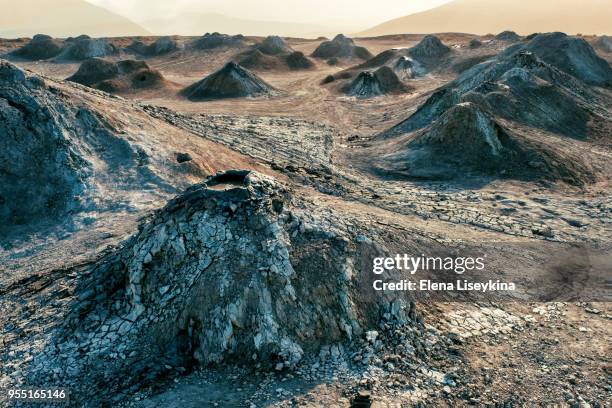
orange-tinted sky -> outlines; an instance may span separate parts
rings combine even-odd
[[[138,22],[151,18],[165,17],[174,13],[178,14],[182,12],[195,12],[218,13],[249,20],[282,21],[322,24],[322,25],[337,24],[348,27],[363,28],[397,17],[431,8],[451,1],[448,0],[285,0],[129,0],[87,0],[92,3],[103,6],[127,16]]]

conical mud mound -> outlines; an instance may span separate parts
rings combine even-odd
[[[417,61],[411,58],[406,56],[402,56],[396,60],[393,66],[393,70],[398,76],[400,78],[404,80],[419,77],[426,74],[426,69]]]
[[[67,39],[63,50],[56,58],[60,60],[75,61],[79,61],[91,58],[109,56],[117,53],[118,51],[116,47],[103,39],[93,39],[85,35],[72,39]]]
[[[166,36],[158,39],[149,45],[145,45],[142,41],[134,41],[127,49],[143,56],[158,56],[168,54],[177,50],[178,48],[178,43],[171,37]]]
[[[503,31],[496,35],[495,38],[496,39],[501,41],[512,42],[520,41],[522,39],[521,38],[516,32],[512,31]]]
[[[439,180],[466,179],[472,176],[488,176],[526,180],[561,180],[570,184],[581,185],[595,180],[589,168],[578,157],[570,157],[551,146],[529,141],[506,129],[475,104],[467,102],[454,105],[429,127],[416,134],[403,150],[383,158],[390,163],[389,168],[411,178],[429,180]]]
[[[236,61],[239,65],[245,68],[255,70],[280,70],[287,67],[284,60],[278,56],[265,54],[258,49],[255,48],[237,56]]]
[[[31,367],[45,367],[31,374],[38,379],[51,375],[56,366],[71,367],[60,371],[67,381],[78,376],[105,378],[104,390],[126,389],[133,385],[142,386],[164,372],[187,367],[232,362],[261,363],[264,367],[293,368],[307,354],[318,353],[321,346],[349,341],[376,327],[384,313],[407,322],[414,314],[407,294],[392,299],[364,284],[371,272],[372,259],[385,253],[379,245],[337,220],[336,215],[316,211],[317,207],[296,196],[268,176],[244,171],[229,171],[209,178],[205,183],[191,187],[149,218],[121,248],[96,263],[79,289],[79,300],[57,341],[61,348],[49,347]],[[108,360],[108,350],[120,350],[124,358]],[[87,355],[87,359],[72,359],[78,352]]]
[[[269,95],[275,92],[274,88],[254,74],[234,62],[230,62],[223,68],[200,81],[184,89],[181,94],[192,100],[199,100],[229,98],[254,96]]]
[[[427,35],[416,45],[409,50],[409,54],[413,57],[419,59],[419,58],[424,59],[438,58],[443,57],[450,53],[450,48],[443,44],[439,38],[435,36],[431,35]]]
[[[607,53],[612,53],[612,37],[608,36],[599,36],[596,41],[595,39],[594,45],[599,49]]]
[[[603,103],[582,83],[571,76],[540,60],[533,54],[526,52],[519,52],[507,57],[498,58],[478,65],[465,72],[454,81],[436,91],[414,114],[391,130],[389,134],[394,134],[413,131],[429,124],[445,111],[461,101],[471,101],[495,115],[530,126],[581,139],[589,136],[588,124],[593,117],[603,120]]]
[[[357,58],[366,60],[372,58],[373,56],[365,47],[356,46],[353,40],[339,33],[333,40],[322,42],[312,54],[313,57],[325,59],[332,58]]]
[[[256,46],[258,50],[265,54],[271,55],[288,54],[293,52],[293,50],[281,37],[277,36],[269,36],[264,39],[264,41]]]
[[[92,58],[82,63],[78,71],[67,80],[108,92],[115,93],[127,92],[136,90],[161,88],[167,83],[159,72],[150,68],[144,61],[126,60],[115,63],[96,58]]]
[[[477,38],[470,40],[469,44],[468,44],[471,49],[474,49],[479,48],[483,45],[480,39],[475,39]]]
[[[355,96],[359,98],[369,98],[388,94],[401,92],[408,89],[398,78],[391,68],[384,66],[374,72],[368,71],[361,72],[343,91],[350,96]]]
[[[108,79],[114,78],[119,75],[119,71],[116,63],[115,63],[98,58],[93,58],[83,62],[76,73],[66,80],[79,83],[83,85],[90,86]]]
[[[291,70],[296,70],[309,69],[315,66],[312,61],[306,57],[303,53],[299,51],[295,51],[286,57],[286,62],[288,66]]]
[[[518,44],[508,49],[503,54],[510,55],[517,52],[525,51],[529,51],[545,62],[589,84],[604,86],[612,86],[612,69],[608,63],[596,54],[591,45],[582,38],[570,37],[563,33],[557,32],[553,33],[539,34],[525,44]]]
[[[207,33],[195,41],[192,45],[195,49],[205,50],[218,48],[225,47],[240,47],[245,45],[244,38],[242,35],[235,35],[231,36],[226,34],[214,33]]]
[[[33,37],[26,45],[12,52],[12,55],[29,60],[43,60],[52,58],[60,54],[63,48],[63,42],[46,35],[38,34]]]

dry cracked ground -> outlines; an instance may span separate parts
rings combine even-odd
[[[331,41],[211,35],[196,38],[26,39],[0,41],[0,335],[0,389],[63,386],[72,391],[70,405],[86,407],[443,407],[468,406],[501,407],[545,406],[606,407],[612,400],[610,279],[611,271],[612,56],[608,38],[577,38],[554,33],[521,38],[507,33],[495,37],[449,34],[436,36],[403,35],[351,40],[341,35]],[[480,278],[517,282],[517,292],[479,294],[373,292],[372,259],[403,254],[440,256],[486,255],[487,271]],[[407,277],[394,268],[384,278],[396,281]],[[1,406],[21,406],[2,392]]]

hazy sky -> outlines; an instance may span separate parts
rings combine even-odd
[[[452,0],[169,0],[87,0],[92,3],[105,7],[124,15],[139,23],[150,18],[165,17],[172,14],[177,14],[183,11],[194,12],[207,12],[224,14],[230,16],[253,20],[281,21],[319,24],[338,23],[347,26],[359,26],[368,27],[390,19],[435,7]]]

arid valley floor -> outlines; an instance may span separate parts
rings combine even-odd
[[[610,263],[612,228],[612,50],[610,37],[567,37],[558,33],[524,37],[504,33],[480,37],[468,34],[402,35],[350,40],[340,36],[322,51],[319,40],[242,37],[115,38],[91,45],[87,39],[60,40],[43,38],[20,54],[30,39],[0,40],[0,192],[0,390],[21,385],[64,385],[72,390],[74,406],[195,407],[358,407],[358,391],[368,391],[374,407],[477,406],[500,407],[545,406],[606,407],[612,402]],[[389,298],[371,293],[371,258],[377,254],[457,253],[486,253],[488,265],[502,277],[520,283],[515,296]],[[254,95],[220,99],[217,93],[237,85]],[[206,188],[188,186],[208,180]],[[100,57],[87,67],[88,56]]]

